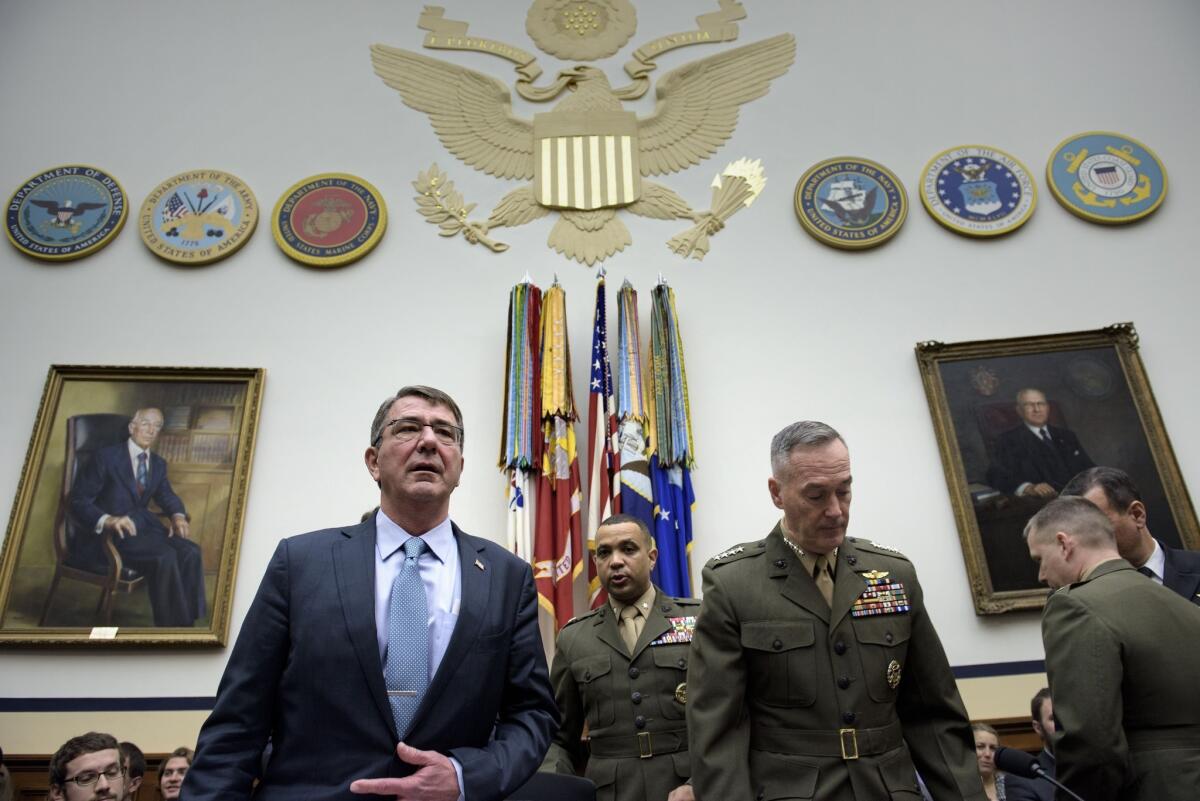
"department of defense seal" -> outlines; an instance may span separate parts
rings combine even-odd
[[[1162,204],[1167,192],[1167,176],[1164,165],[1151,150],[1136,140],[1120,134],[1107,132],[1087,132],[1070,137],[1058,145],[1052,153],[1046,168],[1047,180],[1054,196],[1067,210],[1085,220],[1105,224],[1121,224],[1139,220],[1151,214]]]
[[[197,265],[210,263],[229,256],[245,244],[255,230],[259,216],[257,200],[249,188],[235,176],[215,170],[198,170],[182,173],[164,181],[147,196],[139,212],[139,230],[143,243],[159,257],[178,264]]]
[[[127,212],[125,194],[116,180],[101,170],[87,165],[64,165],[46,170],[27,179],[9,199],[6,215],[6,235],[16,248],[27,255],[43,260],[62,261],[80,258],[96,252],[113,240],[123,226]]]
[[[386,228],[387,212],[382,197],[376,188],[361,178],[342,173],[326,173],[309,177],[290,187],[275,205],[272,216],[273,235],[278,245],[291,258],[311,266],[330,267],[345,265],[364,256],[378,244]]]
[[[950,149],[936,155],[926,166],[922,174],[921,200],[927,211],[937,222],[956,232],[973,237],[991,237],[1013,232],[1027,221],[1036,207],[1036,188],[1031,174],[1025,166],[1013,156],[994,148],[974,144]]]
[[[799,180],[794,195],[795,212],[806,231],[823,243],[846,249],[863,249],[880,245],[896,234],[905,220],[908,206],[906,193],[899,179],[882,165],[862,158],[839,157],[820,162],[809,169]]]

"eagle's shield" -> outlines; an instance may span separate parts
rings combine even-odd
[[[534,188],[538,202],[544,206],[585,210],[628,205],[637,200],[641,193],[641,177],[638,159],[637,118],[635,113],[622,111],[568,112],[537,113],[534,118],[535,166]]]

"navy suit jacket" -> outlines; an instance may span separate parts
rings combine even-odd
[[[1031,779],[1008,773],[1005,777],[1005,796],[1008,801],[1055,801],[1056,787],[1045,779],[1039,778]],[[1037,761],[1044,771],[1051,777],[1056,777],[1054,757],[1043,748],[1037,755]]]
[[[348,790],[353,779],[406,776],[415,770],[395,757],[397,737],[383,677],[374,617],[375,521],[373,516],[359,525],[310,533],[283,540],[277,548],[245,620],[218,689],[215,706],[199,736],[197,755],[182,790],[185,801],[224,801],[250,798],[253,778],[263,777],[253,796],[262,800],[310,801],[363,799]],[[465,534],[454,525],[461,572],[461,608],[448,648],[419,708],[407,744],[455,757],[462,766],[467,801],[488,801],[504,798],[533,775],[547,750],[558,719],[537,622],[537,597],[530,566],[497,544]],[[260,761],[269,736],[273,746],[264,772]]]
[[[1194,603],[1200,604],[1200,552],[1180,549],[1168,548],[1160,540],[1159,545],[1163,550],[1165,558],[1164,577],[1164,585]]]
[[[1013,494],[1022,483],[1047,483],[1058,492],[1077,473],[1094,465],[1074,433],[1067,429],[1050,425],[1046,426],[1054,443],[1053,450],[1025,425],[1021,424],[1017,427],[1001,433],[996,442],[993,462],[988,471],[988,483],[1005,493]]]
[[[157,515],[147,508],[152,500],[167,515],[185,514],[184,504],[174,491],[167,477],[167,462],[160,456],[150,451],[148,462],[147,491],[139,496],[126,440],[121,443],[100,449],[75,479],[70,496],[71,510],[79,526],[86,532],[91,532],[102,515],[128,516],[134,521],[139,533],[154,531],[165,533],[166,529]]]

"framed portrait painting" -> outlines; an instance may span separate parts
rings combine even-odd
[[[1131,322],[1092,331],[961,343],[922,342],[915,346],[978,615],[1043,607],[1048,590],[1039,583],[1022,534],[1026,522],[1076,474],[1093,466],[1117,467],[1128,473],[1141,492],[1152,534],[1170,547],[1200,548],[1200,529],[1139,354],[1138,336]]]
[[[54,365],[50,368],[19,483],[0,560],[0,644],[28,646],[104,645],[223,646],[226,640],[265,372],[255,368],[113,367]]]

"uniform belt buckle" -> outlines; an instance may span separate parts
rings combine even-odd
[[[842,755],[843,760],[855,760],[859,759],[859,751],[857,741],[856,730],[852,728],[843,728],[838,731]]]
[[[639,757],[642,759],[647,759],[654,756],[651,736],[651,732],[641,732],[637,734],[639,749]]]

